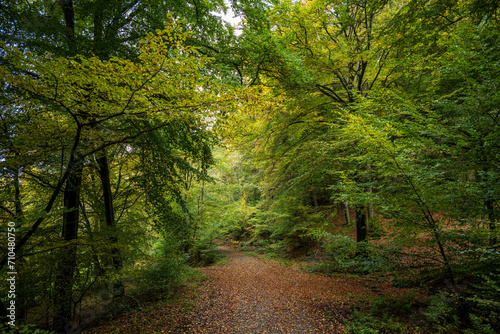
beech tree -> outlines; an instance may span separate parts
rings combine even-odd
[[[145,133],[157,130],[178,122],[197,124],[196,120],[209,112],[217,99],[212,93],[217,84],[201,76],[199,70],[207,60],[196,55],[196,49],[182,45],[189,34],[180,30],[180,24],[175,24],[155,35],[149,35],[142,44],[138,62],[115,58],[105,61],[92,57],[59,58],[49,54],[42,58],[5,47],[3,51],[8,55],[9,63],[2,67],[2,76],[7,85],[4,91],[19,109],[29,117],[33,115],[29,129],[40,129],[38,145],[52,154],[62,153],[63,165],[49,200],[44,209],[44,214],[33,223],[15,246],[18,252],[36,231],[53,208],[60,192],[64,192],[64,206],[68,212],[63,215],[63,238],[68,244],[62,249],[61,260],[55,287],[55,305],[54,328],[64,328],[71,317],[71,293],[73,272],[76,266],[76,241],[78,233],[81,182],[85,159],[115,145],[129,142]],[[25,154],[34,132],[19,131],[14,137],[18,144],[14,148]],[[44,132],[45,128],[62,133],[57,138],[48,137]],[[31,166],[24,165],[25,170],[36,172],[38,161]],[[73,177],[74,184],[67,181]],[[114,131],[104,131],[110,128]]]
[[[359,101],[369,96],[372,89],[389,84],[399,75],[395,64],[389,57],[390,46],[381,32],[388,22],[387,16],[399,8],[388,1],[365,2],[350,1],[310,1],[303,3],[281,1],[269,12],[270,18],[266,28],[249,29],[249,43],[252,49],[248,58],[255,59],[255,77],[251,78],[250,84],[261,83],[272,88],[272,92],[280,104],[270,107],[268,112],[259,116],[268,118],[259,136],[267,138],[266,159],[272,159],[271,169],[277,173],[267,174],[278,180],[286,175],[283,186],[294,184],[309,190],[313,203],[318,201],[318,194],[329,199],[329,186],[320,185],[324,177],[327,184],[333,182],[332,176],[326,176],[325,164],[318,163],[319,169],[305,177],[309,172],[300,169],[303,161],[311,159],[311,149],[320,152],[316,159],[333,163],[327,151],[342,155],[341,151],[356,150],[355,146],[341,148],[338,141],[333,146],[329,143],[336,135],[330,128],[340,124],[340,115],[356,105]],[[357,194],[340,200],[346,203],[356,204],[358,233],[358,241],[366,240],[366,208],[373,205],[369,195],[373,191],[369,185],[370,161],[356,163],[351,170],[357,170],[357,175],[350,175],[362,183],[368,184]],[[335,162],[337,167],[347,164],[347,160]]]
[[[457,241],[452,235],[460,230],[462,222],[470,221],[469,227],[491,236],[490,245],[495,245],[497,217],[495,169],[492,164],[496,150],[489,138],[496,138],[496,108],[491,104],[479,101],[496,101],[495,88],[493,50],[496,44],[497,7],[493,5],[480,6],[478,2],[417,1],[331,2],[313,1],[294,3],[284,1],[276,4],[269,14],[271,20],[248,33],[249,57],[256,69],[248,74],[250,84],[270,87],[261,90],[263,97],[242,108],[242,117],[235,122],[251,121],[255,125],[242,130],[241,142],[254,137],[246,148],[260,159],[267,199],[279,206],[268,211],[288,207],[288,216],[301,205],[314,207],[314,191],[334,200],[356,205],[357,241],[366,241],[365,209],[375,204],[382,219],[392,218],[399,246],[426,242],[418,236],[428,235],[432,241],[434,263],[445,270],[453,282],[456,257],[453,248]],[[290,231],[313,216],[307,213],[284,229]],[[491,223],[488,234],[472,221],[486,219]],[[454,232],[447,232],[452,220]],[[483,99],[485,86],[490,93]],[[482,240],[476,247],[483,249]]]
[[[213,11],[225,11],[225,5],[217,1],[193,2],[124,1],[61,1],[52,2],[41,1],[33,2],[13,2],[1,5],[0,34],[7,46],[17,46],[21,51],[30,50],[33,54],[32,60],[44,58],[47,51],[58,57],[76,57],[71,61],[81,62],[77,55],[106,61],[116,58],[140,61],[139,40],[154,29],[163,29],[167,12],[186,21],[179,32],[194,31],[192,35],[184,35],[184,44],[210,46],[216,40],[220,40],[228,33],[222,22]],[[58,193],[63,193],[62,234],[67,241],[76,240],[78,227],[85,212],[81,199],[81,187],[86,175],[85,166],[94,161],[98,167],[98,178],[101,184],[100,199],[102,197],[103,217],[109,230],[114,231],[108,241],[112,244],[117,243],[115,208],[110,174],[108,149],[121,143],[128,144],[142,132],[155,131],[161,128],[161,124],[151,125],[145,120],[131,122],[129,118],[124,122],[120,117],[110,116],[105,122],[89,110],[96,106],[88,105],[95,98],[110,102],[107,96],[95,96],[95,82],[87,82],[88,88],[82,87],[75,100],[84,103],[84,96],[90,100],[86,102],[88,109],[77,112],[77,134],[73,141],[63,134],[68,130],[54,123],[46,123],[45,129],[49,129],[61,143],[40,141],[40,147],[44,147],[43,152],[59,152],[62,160],[69,156],[71,160],[67,166],[61,165],[59,178],[54,180],[52,176],[31,169],[31,176],[54,190],[43,211],[49,211],[58,206]],[[12,147],[5,152],[15,175],[19,174],[18,170],[23,169],[23,177],[27,176],[25,166],[31,166],[24,160],[15,165],[14,151]],[[7,113],[5,125],[6,142],[9,142],[10,122],[22,123],[22,112]],[[17,209],[16,215],[20,216],[22,212],[20,204],[23,196],[19,191],[18,181],[14,181],[13,203]],[[117,246],[112,248],[111,263],[115,273],[120,270],[122,260]],[[18,250],[33,234],[44,219],[39,217],[18,243]],[[111,139],[107,137],[115,130],[122,133],[121,137]],[[47,159],[39,156],[30,161],[35,165]],[[124,291],[118,280],[115,293],[119,295]],[[157,99],[172,99],[169,93]],[[72,273],[60,274],[61,281]],[[74,263],[70,264],[62,263],[62,267],[74,267]],[[26,217],[26,228],[30,225],[31,218]],[[86,131],[93,133],[93,138],[86,137]],[[132,97],[128,109],[135,107]],[[107,82],[111,84],[125,85],[129,83]],[[43,94],[37,98],[41,101],[47,97]],[[82,75],[88,75],[88,69],[82,71]],[[49,155],[57,160],[57,153]],[[12,212],[9,204],[5,212]],[[37,134],[30,130],[28,136]],[[10,102],[11,96],[3,95]],[[13,95],[13,87],[7,87]],[[29,119],[32,113],[24,113]],[[94,145],[90,155],[86,153]],[[202,88],[201,84],[192,90]],[[31,71],[29,75],[39,75]],[[150,130],[140,130],[141,126]],[[103,144],[113,142],[113,146]],[[55,305],[63,305],[56,301]],[[41,131],[44,136],[49,135]],[[7,61],[6,66],[11,66]]]

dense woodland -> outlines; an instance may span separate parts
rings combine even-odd
[[[500,328],[500,2],[496,0],[301,0],[202,0],[174,1],[138,0],[43,0],[35,1],[0,1],[0,193],[2,292],[7,291],[8,222],[15,222],[16,325],[69,333],[71,328],[83,328],[89,319],[103,317],[145,292],[167,295],[195,275],[190,267],[210,264],[218,258],[214,241],[238,242],[240,248],[282,258],[306,261],[303,269],[327,275],[366,275],[391,282],[395,286],[429,290],[430,298],[425,306],[428,332],[496,333]],[[364,322],[354,333],[388,330],[389,324]],[[234,26],[220,17],[231,8],[238,21]],[[3,292],[1,314],[6,316],[9,300]]]

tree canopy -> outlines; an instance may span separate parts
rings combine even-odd
[[[453,328],[479,327],[498,329],[499,249],[500,190],[499,63],[500,45],[498,1],[397,0],[357,1],[318,0],[234,1],[59,1],[13,1],[0,3],[0,102],[0,208],[2,221],[15,223],[16,242],[1,238],[15,252],[18,275],[18,320],[59,331],[77,328],[83,318],[77,311],[95,295],[106,303],[118,302],[132,285],[140,289],[157,281],[168,290],[181,281],[187,266],[215,262],[213,239],[238,240],[243,247],[257,247],[277,256],[289,257],[314,251],[325,255],[317,271],[378,275],[389,272],[394,283],[437,280],[454,306]],[[238,29],[223,21],[220,14],[231,8],[241,20]],[[8,247],[2,249],[2,267],[8,262]]]

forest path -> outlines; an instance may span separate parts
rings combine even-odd
[[[303,272],[295,266],[286,266],[276,261],[259,256],[252,256],[220,245],[219,249],[228,259],[227,264],[197,268],[210,278],[206,281],[182,288],[174,298],[161,299],[151,304],[141,303],[140,310],[124,314],[101,325],[84,332],[88,334],[100,334],[205,333],[256,334],[287,333],[291,334],[312,333],[344,333],[343,321],[349,313],[352,304],[362,296],[389,295],[397,296],[404,290],[395,288],[386,283],[371,279],[342,276],[333,278]]]
[[[173,332],[180,333],[342,333],[344,328],[341,323],[348,310],[348,294],[365,294],[370,292],[358,278],[331,278],[305,273],[293,267],[287,267],[277,262],[250,255],[220,246],[219,250],[229,258],[226,265],[209,267],[198,269],[210,277],[210,282],[201,287],[199,300],[188,320]]]

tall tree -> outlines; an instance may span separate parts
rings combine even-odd
[[[75,270],[74,241],[77,237],[80,203],[80,192],[83,162],[87,157],[101,152],[106,148],[135,139],[145,133],[154,131],[179,121],[201,117],[200,107],[207,113],[217,98],[211,95],[216,83],[201,77],[200,70],[206,60],[197,56],[194,48],[182,46],[188,34],[180,30],[181,25],[173,25],[166,31],[156,36],[149,36],[146,42],[142,44],[141,51],[136,62],[115,58],[105,62],[95,57],[87,58],[80,56],[72,58],[41,57],[27,54],[5,47],[3,51],[9,55],[9,65],[2,67],[2,76],[9,85],[9,89],[15,88],[24,95],[11,95],[18,105],[29,111],[42,109],[42,114],[56,123],[60,122],[65,129],[63,138],[71,147],[69,159],[64,162],[59,180],[45,209],[47,213],[52,209],[60,192],[64,191],[64,201],[63,238],[69,243],[65,250],[64,262],[60,271],[69,274]],[[57,291],[60,295],[55,301],[62,299],[71,301],[71,278],[58,276]],[[53,324],[61,330],[71,318],[70,308],[65,305],[57,308]],[[43,222],[43,217],[37,220],[16,246],[18,251]],[[157,120],[152,126],[144,127],[144,117]],[[47,142],[47,147],[51,147],[52,138],[44,138],[40,143]],[[38,123],[42,127],[50,127],[51,123]],[[111,127],[115,131],[95,131]],[[30,74],[25,76],[17,75],[23,72]],[[183,84],[179,86],[180,79]]]
[[[163,28],[166,13],[171,13],[174,17],[186,20],[186,29],[197,32],[189,37],[189,43],[209,46],[226,34],[223,23],[214,13],[225,9],[225,5],[219,1],[189,2],[133,1],[107,1],[93,0],[81,1],[61,0],[54,2],[12,2],[2,5],[2,17],[0,21],[0,33],[4,42],[40,54],[49,51],[58,56],[95,55],[102,60],[108,60],[114,56],[136,60],[139,55],[138,41],[151,31]],[[107,130],[92,112],[84,111],[79,115],[77,135],[71,152],[62,153],[74,158],[59,181],[44,211],[50,211],[55,203],[59,192],[63,191],[65,209],[63,216],[62,238],[68,241],[77,238],[76,228],[71,228],[74,218],[79,218],[80,200],[81,193],[78,188],[81,187],[86,155],[78,153],[89,143],[80,141],[81,132],[86,132],[87,124],[93,124],[92,131],[106,136]],[[105,221],[110,231],[116,231],[114,212],[106,148],[97,146],[101,150],[96,152],[100,174]],[[112,248],[112,261],[115,271],[119,271],[122,262],[117,248]],[[33,226],[18,244],[18,249],[25,243],[41,223],[42,217]],[[117,241],[116,232],[110,238],[111,244]],[[87,91],[91,97],[93,86],[91,83]],[[123,289],[118,284],[116,293],[120,294]],[[73,251],[68,248],[68,252],[74,255]]]
[[[325,139],[335,136],[330,129],[334,125],[340,125],[339,114],[356,106],[359,101],[369,96],[372,89],[389,83],[398,72],[394,71],[395,65],[388,60],[390,45],[386,44],[381,33],[382,29],[387,23],[386,16],[395,10],[388,1],[361,2],[357,1],[318,1],[303,2],[280,1],[269,13],[270,17],[267,25],[257,28],[250,28],[243,33],[249,35],[249,58],[254,59],[257,70],[253,73],[250,83],[260,83],[273,87],[275,96],[286,96],[284,104],[274,108],[265,129],[269,129],[269,155],[280,161],[273,163],[274,169],[283,175],[290,171],[298,154],[308,154],[313,142],[326,147]],[[364,241],[366,234],[366,209],[370,203],[369,196],[359,196],[355,199],[351,197],[351,203],[356,203],[359,235],[358,241]],[[355,165],[362,170],[357,177],[360,183],[369,183],[365,176],[369,174],[370,162],[366,161],[364,166]],[[290,177],[299,179],[304,175],[300,173]],[[362,192],[370,192],[372,188],[367,185]],[[346,150],[356,150],[352,146]]]

